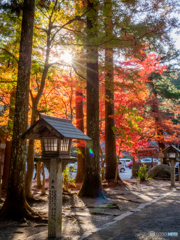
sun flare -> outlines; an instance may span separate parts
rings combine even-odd
[[[72,61],[72,55],[68,52],[64,52],[66,53],[62,54],[62,60],[63,60],[67,63],[71,63]]]

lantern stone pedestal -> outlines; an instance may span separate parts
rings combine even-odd
[[[43,162],[48,170],[49,170],[49,200],[48,219],[48,236],[50,239],[53,238],[57,238],[61,237],[62,225],[62,173],[68,163],[77,161],[77,157],[65,156],[59,157],[50,157],[52,158],[47,157],[35,158],[35,162]]]
[[[49,183],[49,207],[48,226],[48,237],[50,238],[54,238],[61,237],[62,217],[62,162],[58,160],[61,160],[59,159],[53,158],[50,160],[50,164]]]
[[[171,186],[174,187],[175,185],[175,162],[173,158],[170,162],[171,164]]]

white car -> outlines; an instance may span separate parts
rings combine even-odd
[[[123,162],[119,162],[118,171],[121,172],[125,172],[125,164]]]
[[[119,161],[124,163],[125,167],[127,167],[127,165],[131,162],[133,161],[131,159],[123,158],[119,158]]]
[[[151,163],[152,161],[152,159],[150,158],[143,158],[145,159],[141,159],[141,163]],[[160,159],[156,158],[155,158],[153,158],[153,162],[157,162],[159,165]]]
[[[152,159],[150,158],[143,158],[145,159],[141,159],[141,163],[151,163],[152,161]]]
[[[159,162],[161,160],[158,158],[153,158],[153,162]]]
[[[125,166],[123,162],[119,162],[118,171],[119,172],[125,172]],[[104,168],[106,168],[106,163],[104,163]],[[100,165],[100,170],[101,168],[101,163]]]

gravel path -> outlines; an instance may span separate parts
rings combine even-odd
[[[108,200],[106,201],[90,199],[82,199],[78,198],[77,193],[79,191],[72,191],[73,195],[63,195],[62,239],[74,240],[79,239],[84,239],[85,233],[90,232],[87,239],[138,239],[151,239],[149,233],[151,231],[159,232],[164,231],[178,232],[180,220],[179,196],[180,190],[167,196],[162,199],[161,198],[165,194],[172,191],[169,181],[149,181],[140,185],[135,179],[131,181],[127,181],[127,186],[117,186],[114,188],[107,188],[105,189],[108,195]],[[20,222],[8,221],[0,222],[0,240],[47,240],[47,224],[29,221]],[[35,196],[42,199],[42,201],[31,204],[33,209],[47,217],[48,215],[48,195],[40,197],[40,191],[36,191]],[[157,202],[144,208],[137,212],[133,210],[157,199]],[[120,220],[116,220],[125,216],[129,212],[134,213]],[[104,230],[100,230],[103,226]],[[160,240],[164,238],[156,238]]]
[[[180,190],[176,190],[178,191],[172,193],[166,197],[146,207],[140,211],[136,212],[120,221],[117,221],[113,224],[107,228],[100,230],[88,237],[82,239],[102,240],[100,239],[107,240],[105,239],[112,240],[134,240],[139,239],[137,240],[164,239],[180,239]],[[174,236],[170,235],[174,234]]]

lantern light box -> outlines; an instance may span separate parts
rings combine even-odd
[[[72,124],[72,121],[67,119],[62,119],[43,114],[40,114],[40,119],[25,132],[21,137],[23,139],[34,139],[41,140],[42,156],[43,157],[49,157],[70,156],[70,154],[72,139],[88,140],[92,140],[90,138]]]

